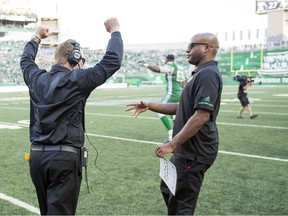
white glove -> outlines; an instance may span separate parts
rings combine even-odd
[[[149,64],[143,61],[139,61],[138,63],[139,65],[147,68],[149,65]]]

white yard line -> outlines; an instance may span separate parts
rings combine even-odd
[[[261,125],[245,124],[231,123],[221,122],[217,122],[217,124],[222,125],[230,125],[244,127],[248,127],[264,128],[277,129],[281,129],[288,130],[288,127],[269,126]],[[85,113],[88,115],[109,116],[125,118],[134,118],[128,114],[129,115],[122,115],[112,114],[94,113]],[[139,119],[144,119],[159,120],[159,118],[155,117],[136,117]]]
[[[273,113],[269,112],[257,112],[257,114],[272,115],[284,115],[288,116],[288,112],[284,113],[276,112]],[[236,115],[238,111],[229,110],[225,110],[221,109],[220,112],[232,113],[236,113]]]
[[[0,199],[5,200],[13,204],[23,208],[31,212],[39,215],[40,213],[40,212],[39,208],[37,208],[20,200],[17,199],[2,193],[0,193]]]
[[[245,157],[255,158],[269,160],[285,162],[288,162],[288,159],[284,159],[269,157],[262,156],[256,155],[245,154],[234,152],[223,151],[219,150],[218,152],[224,154],[240,156]],[[103,135],[88,133],[87,134],[87,135],[96,137],[112,139],[127,141],[131,142],[135,142],[147,144],[160,144],[162,143],[156,142],[147,141],[141,140],[133,139],[118,137]]]
[[[152,141],[148,141],[135,139],[126,138],[110,136],[106,135],[102,135],[98,134],[87,133],[87,135],[104,138],[121,140],[125,141],[142,143],[151,144],[160,144],[162,143]],[[265,159],[276,160],[281,161],[288,162],[288,160],[287,159],[283,159],[268,157],[261,156],[255,155],[251,155],[239,153],[223,151],[219,150],[219,153],[234,155],[242,156],[245,157],[249,157]],[[274,129],[282,129],[287,130],[288,128],[288,127],[281,127],[269,126],[257,125],[229,123],[222,122],[218,122],[217,124],[221,125],[226,125],[230,126],[231,125],[235,126],[250,127],[258,127]],[[0,126],[3,125],[5,125],[11,127],[13,126],[18,127],[29,127],[29,125],[25,124],[19,124],[4,122],[0,122]],[[143,117],[141,118],[152,119],[156,119],[158,118],[148,117]],[[119,114],[114,116],[118,116],[119,118]],[[103,115],[107,115],[105,114],[100,114]],[[120,116],[123,117],[127,117],[125,116]],[[112,116],[114,115],[110,115],[108,116]]]
[[[277,129],[288,130],[288,127],[271,126],[260,125],[246,124],[244,124],[230,123],[222,122],[217,122],[217,125],[224,125],[233,126],[248,127],[263,128],[273,129]]]
[[[219,153],[231,155],[233,155],[245,157],[255,158],[262,159],[271,160],[284,162],[288,162],[288,159],[284,159],[276,158],[261,156],[255,155],[246,154],[233,152],[223,151],[219,150]]]

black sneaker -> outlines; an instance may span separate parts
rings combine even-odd
[[[237,116],[237,119],[243,119],[243,117],[241,116]]]
[[[250,119],[254,119],[259,115],[253,114],[255,115],[250,116]]]

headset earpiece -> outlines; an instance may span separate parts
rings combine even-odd
[[[69,41],[74,47],[72,51],[68,54],[68,58],[67,59],[69,63],[73,66],[78,65],[76,64],[80,64],[79,63],[82,58],[82,56],[80,48],[80,44],[74,40],[72,39],[69,40]]]

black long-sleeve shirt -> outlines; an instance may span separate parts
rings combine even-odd
[[[101,85],[121,67],[123,56],[123,43],[120,32],[114,32],[111,35],[106,52],[101,61],[94,66],[86,69],[79,69],[71,71],[67,68],[60,65],[53,65],[49,72],[39,68],[35,62],[39,44],[32,40],[27,43],[21,57],[20,64],[23,74],[24,80],[29,89],[30,99],[30,140],[32,144],[44,144],[48,145],[59,144],[64,144],[79,147],[83,146],[84,142],[84,117],[86,101],[92,91],[97,87]]]

